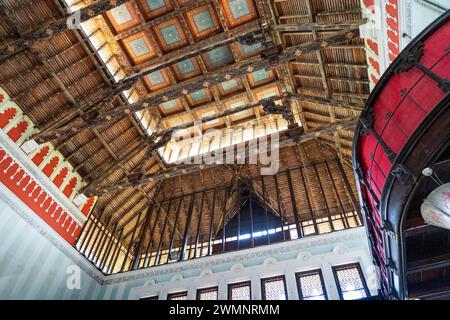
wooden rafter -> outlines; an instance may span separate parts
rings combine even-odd
[[[47,26],[44,26],[36,31],[24,34],[18,39],[1,47],[0,50],[0,62],[22,51],[31,46],[46,40],[50,39],[58,34],[66,31],[70,28],[68,21],[69,16],[66,16]],[[82,23],[95,17],[115,7],[119,6],[128,1],[129,0],[99,0],[81,9],[78,16],[79,18],[78,23]]]

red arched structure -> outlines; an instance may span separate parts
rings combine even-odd
[[[60,171],[55,177],[53,180],[53,182],[58,188],[61,186],[69,172],[69,169],[66,167],[65,167],[60,170]]]
[[[13,107],[8,107],[2,112],[0,112],[0,129],[2,129],[15,117],[17,113],[17,109]]]
[[[68,183],[65,187],[63,191],[63,192],[69,199],[73,192],[75,187],[76,187],[77,181],[76,177],[72,177]]]
[[[89,197],[87,201],[83,206],[81,210],[84,215],[87,216],[88,216],[92,209],[94,205],[95,201],[95,197]]]
[[[44,161],[45,157],[49,154],[50,150],[50,146],[46,145],[33,156],[32,161],[38,166]]]
[[[19,122],[18,122],[15,127],[9,130],[7,134],[11,139],[12,141],[17,142],[22,136],[25,133],[29,126],[29,124],[27,121],[23,120]]]
[[[44,174],[48,177],[50,177],[58,165],[60,161],[60,159],[55,155],[45,166],[42,170]]]
[[[435,179],[422,176],[422,169],[429,167],[435,168],[435,173],[439,176],[438,181],[450,181],[450,92],[450,13],[449,11],[431,25],[404,50],[386,71],[371,94],[358,124],[353,145],[353,161],[359,194],[374,261],[380,268],[381,292],[384,297],[395,299],[440,297],[450,294],[450,234],[448,230],[426,225],[420,214],[420,203],[436,186]],[[435,237],[448,240],[438,250],[433,243]]]

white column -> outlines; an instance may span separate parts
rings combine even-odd
[[[251,290],[252,300],[260,300],[262,299],[261,284],[261,280],[259,276],[260,275],[253,275],[251,279]]]
[[[187,289],[187,300],[196,300],[196,290],[197,290],[196,286],[192,284],[192,281],[191,283]]]
[[[329,263],[325,262],[322,265],[322,272],[327,292],[328,298],[330,300],[340,300],[340,299],[336,283],[334,277],[331,265]]]
[[[292,271],[287,270],[285,274],[286,284],[288,296],[288,300],[299,300],[299,298],[297,286],[296,282],[295,273]]]
[[[218,284],[218,300],[228,300],[228,292],[227,294],[228,288],[228,284],[226,280],[224,279],[222,279]]]

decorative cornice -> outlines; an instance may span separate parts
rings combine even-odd
[[[0,129],[0,147],[4,149],[8,154],[10,156],[27,171],[27,173],[33,177],[57,203],[79,223],[83,225],[87,218],[48,178],[14,142]]]
[[[272,257],[281,254],[296,251],[304,251],[311,248],[334,244],[344,241],[349,241],[357,239],[366,239],[366,233],[364,227],[340,231],[289,241],[245,250],[238,252],[234,252],[226,253],[214,256],[200,258],[197,260],[183,261],[172,264],[154,267],[150,269],[137,270],[125,273],[106,276],[104,283],[106,285],[146,278],[152,278],[163,275],[182,272],[190,270],[200,270],[209,269],[214,266],[232,263],[237,263],[252,259],[264,257]]]
[[[11,208],[23,219],[42,235],[48,239],[51,243],[53,245],[96,281],[100,284],[103,284],[105,277],[94,265],[80,254],[75,248],[68,244],[66,240],[57,233],[9,190],[9,189],[0,182],[0,199]]]

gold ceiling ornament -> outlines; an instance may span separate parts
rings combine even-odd
[[[349,31],[346,35],[346,38],[350,40],[354,38],[354,33],[350,31],[350,33]]]
[[[185,96],[186,95],[189,93],[187,89],[183,89],[182,92]]]
[[[302,54],[301,50],[297,49],[295,52],[295,55],[298,57],[300,57]]]
[[[203,84],[204,87],[207,88],[209,87],[210,83],[207,81],[206,80]]]
[[[53,34],[53,30],[50,28],[49,27],[46,31],[46,33],[50,36],[54,35]]]
[[[167,102],[169,99],[167,96],[164,96],[162,97],[163,101]]]
[[[321,47],[327,47],[328,46],[328,42],[327,41],[323,41],[322,43],[321,41]]]
[[[249,72],[253,72],[254,70],[255,69],[251,66],[249,66],[247,70]]]
[[[231,79],[231,75],[227,74],[226,73],[225,78],[226,80],[230,80]]]

